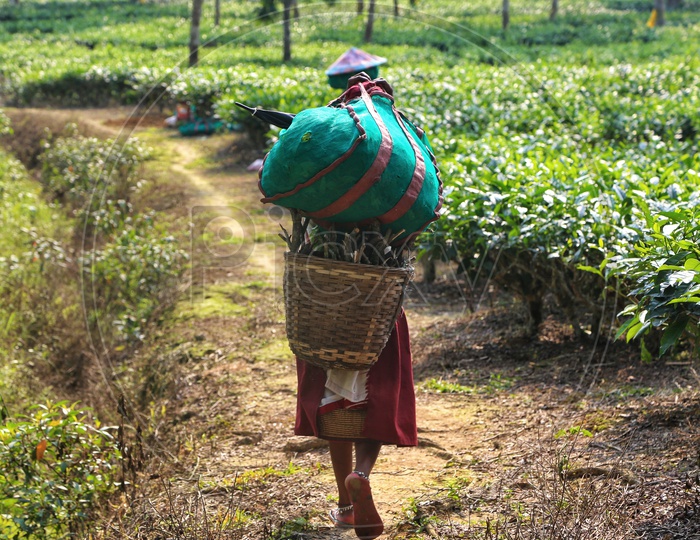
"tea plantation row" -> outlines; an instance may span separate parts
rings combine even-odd
[[[526,299],[535,326],[539,321],[545,296],[557,299],[577,331],[596,332],[624,308],[628,338],[655,328],[670,329],[656,345],[662,353],[679,338],[697,332],[700,289],[695,222],[699,167],[697,150],[700,127],[700,68],[696,45],[700,16],[695,1],[684,2],[685,10],[668,13],[669,27],[656,31],[645,27],[649,7],[630,1],[574,1],[554,24],[545,20],[549,2],[513,3],[513,26],[505,36],[498,28],[498,2],[480,2],[466,12],[453,2],[435,0],[421,7],[422,15],[405,10],[403,19],[380,18],[371,52],[391,58],[382,73],[395,87],[397,105],[429,133],[443,173],[446,195],[444,217],[422,241],[421,252],[458,261],[474,289],[494,280]],[[103,2],[104,24],[89,10],[66,27],[28,11],[38,25],[33,31],[22,17],[5,17],[14,38],[0,44],[13,69],[3,69],[1,92],[15,104],[100,105],[114,102],[168,107],[181,100],[193,103],[201,115],[214,114],[253,131],[260,126],[233,105],[234,101],[293,112],[327,103],[337,92],[329,88],[322,70],[345,49],[364,24],[345,4],[335,8],[305,8],[293,27],[295,62],[280,66],[280,26],[253,24],[254,4],[230,3],[222,29],[204,28],[209,43],[199,67],[186,70],[182,65],[187,29],[185,4],[133,6],[122,2]],[[128,28],[122,24],[124,17],[132,19]]]

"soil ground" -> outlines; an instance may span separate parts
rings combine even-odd
[[[420,445],[416,448],[384,447],[371,478],[374,497],[390,538],[700,538],[700,402],[697,358],[676,358],[674,362],[641,363],[637,350],[607,339],[607,330],[579,341],[553,306],[534,339],[526,334],[526,313],[517,302],[490,289],[469,292],[450,266],[442,265],[435,284],[422,283],[419,271],[406,305],[412,336]],[[126,109],[49,113],[60,120],[76,117],[97,130],[132,132],[156,148],[155,178],[148,203],[168,216],[176,235],[191,252],[191,266],[179,300],[153,328],[145,345],[121,361],[120,373],[136,373],[122,389],[130,399],[130,422],[145,426],[141,445],[134,436],[133,456],[144,452],[146,463],[126,477],[133,482],[99,527],[102,536],[113,538],[261,538],[352,539],[355,533],[332,528],[326,516],[336,496],[328,451],[323,441],[293,436],[296,382],[293,357],[286,344],[281,286],[283,243],[277,236],[280,223],[289,226],[288,216],[260,204],[256,174],[245,170],[253,155],[238,134],[186,139],[159,126],[162,118],[152,117],[137,126]],[[24,115],[47,115],[46,111],[23,111]]]

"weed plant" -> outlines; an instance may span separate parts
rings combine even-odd
[[[582,468],[575,457],[577,441],[581,435],[582,431],[571,429],[569,441],[553,447],[541,448],[534,453],[532,462],[525,472],[529,493],[524,497],[515,498],[511,493],[504,492],[503,514],[498,520],[485,524],[484,539],[528,540],[532,539],[553,540],[563,539],[580,540],[597,540],[630,539],[635,537],[633,529],[636,508],[641,502],[639,492],[632,493],[629,488],[630,477],[621,478],[616,468]]]

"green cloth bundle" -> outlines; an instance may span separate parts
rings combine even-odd
[[[346,91],[326,107],[305,110],[296,115],[289,128],[281,132],[278,141],[266,157],[260,173],[259,187],[264,196],[263,201],[299,210],[322,227],[343,229],[362,228],[378,219],[382,231],[402,232],[397,241],[411,240],[437,218],[442,201],[442,187],[437,166],[425,134],[411,123],[394,107],[393,92],[388,83],[381,79],[371,80],[364,72],[351,78]]]

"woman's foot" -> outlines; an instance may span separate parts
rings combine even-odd
[[[329,513],[329,517],[336,527],[347,529],[354,527],[354,518],[353,505],[339,507],[331,510]]]
[[[354,518],[354,528],[357,535],[361,540],[371,540],[376,538],[382,534],[383,530],[383,524],[374,504],[368,477],[363,472],[355,471],[345,478],[345,486],[352,502]]]

